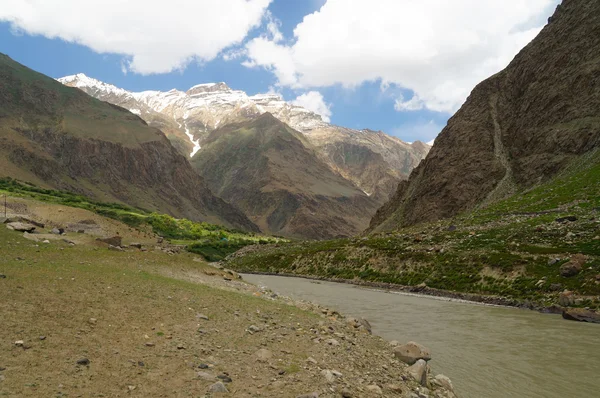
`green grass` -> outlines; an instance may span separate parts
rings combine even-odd
[[[273,243],[284,241],[284,239],[245,232],[204,222],[196,222],[185,219],[179,219],[163,214],[153,213],[143,209],[116,203],[108,203],[91,200],[81,195],[67,192],[41,188],[9,178],[0,178],[0,193],[5,193],[17,197],[24,197],[50,203],[85,209],[109,218],[115,219],[135,228],[150,228],[155,234],[168,239],[174,244],[187,246],[188,251],[204,256],[209,261],[218,261],[247,245]]]

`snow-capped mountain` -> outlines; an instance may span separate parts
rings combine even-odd
[[[158,113],[168,117],[177,123],[183,131],[187,131],[186,135],[191,136],[190,141],[196,148],[203,134],[227,123],[244,120],[269,112],[295,129],[302,132],[316,129],[327,125],[320,116],[302,107],[288,103],[276,94],[259,94],[251,97],[242,91],[232,89],[223,82],[198,84],[185,92],[174,89],[166,92],[156,91],[131,92],[89,77],[81,73],[56,79],[65,85],[79,88],[96,98],[122,106],[145,119],[149,114]],[[187,128],[188,122],[193,122],[194,128]]]
[[[168,136],[179,150],[191,157],[201,151],[203,142],[211,131],[227,124],[251,120],[267,112],[303,134],[314,150],[333,170],[352,182],[366,193],[387,200],[399,181],[407,178],[410,173],[426,155],[430,147],[420,142],[409,144],[380,132],[369,130],[355,130],[333,125],[323,121],[320,115],[300,106],[287,102],[278,94],[261,94],[250,96],[243,91],[231,89],[225,82],[197,84],[184,92],[174,89],[166,92],[156,91],[131,92],[89,77],[82,73],[57,79],[63,84],[78,88],[99,99],[125,108],[138,115],[152,126],[159,128]]]

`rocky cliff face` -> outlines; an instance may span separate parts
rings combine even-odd
[[[241,211],[212,194],[202,179],[191,167],[186,158],[180,155],[161,131],[147,126],[146,122],[120,107],[96,100],[80,91],[62,85],[13,61],[5,55],[0,55],[0,163],[0,174],[36,183],[48,187],[78,192],[97,199],[115,201],[188,218],[222,224],[253,231],[259,230]]]
[[[262,230],[273,234],[293,237],[319,239],[354,235],[366,228],[371,216],[378,206],[377,202],[339,174],[332,171],[319,157],[303,135],[268,113],[250,121],[230,124],[211,132],[204,142],[202,152],[192,157],[192,163],[215,193],[232,203],[236,203]]]
[[[414,167],[424,158],[430,147],[424,144],[410,145],[383,133],[366,130],[354,130],[332,125],[323,121],[320,116],[302,107],[288,103],[277,94],[263,94],[248,96],[245,92],[231,89],[224,83],[208,83],[196,85],[185,92],[173,90],[167,92],[151,91],[133,93],[88,77],[82,74],[57,79],[64,84],[78,88],[97,98],[126,108],[143,118],[152,126],[161,128],[182,152],[191,156],[200,151],[211,131],[230,123],[252,120],[267,112],[303,134],[321,159],[334,171],[340,174],[368,194],[373,194],[379,203],[383,204],[395,190],[399,181],[406,179]]]
[[[564,0],[539,36],[520,52],[506,69],[478,85],[462,107],[450,120],[437,139],[427,158],[414,170],[409,180],[401,183],[393,198],[377,212],[371,223],[370,230],[389,230],[402,226],[454,216],[460,212],[495,201],[513,193],[550,179],[578,157],[600,145],[600,2],[593,0]]]

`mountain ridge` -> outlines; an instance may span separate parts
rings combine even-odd
[[[268,112],[298,131],[302,132],[332,170],[341,174],[365,192],[376,195],[382,205],[394,191],[399,181],[406,179],[412,170],[428,152],[429,146],[415,143],[408,144],[395,137],[367,129],[355,130],[326,123],[320,116],[302,107],[288,103],[279,94],[259,94],[251,96],[240,90],[233,90],[223,82],[198,84],[184,91],[173,89],[166,92],[155,91],[131,92],[80,74],[57,79],[64,84],[79,88],[99,99],[122,106],[139,115],[151,125],[162,129],[182,153],[194,155],[201,150],[202,144],[211,131],[226,124],[250,120]],[[366,177],[356,165],[347,165],[345,153],[340,153],[340,147],[349,144],[355,156],[358,148],[361,153],[357,161],[377,171]]]
[[[385,231],[419,223],[452,217],[462,212],[492,203],[513,193],[533,187],[552,178],[580,156],[600,146],[600,55],[600,2],[579,0],[565,0],[557,9],[547,26],[514,59],[507,68],[477,85],[461,109],[453,116],[437,138],[433,147],[426,158],[414,171],[408,181],[402,181],[392,199],[378,210],[371,223],[369,231]]]
[[[0,54],[0,162],[0,175],[34,183],[44,187],[68,190],[97,199],[123,203],[196,220],[222,224],[251,231],[258,231],[257,227],[238,209],[213,195],[200,177],[160,130],[151,127],[140,117],[119,106],[100,101],[78,90],[67,87],[10,59],[7,55]]]

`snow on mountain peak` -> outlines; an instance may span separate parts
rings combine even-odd
[[[108,94],[125,95],[130,93],[123,89],[119,88],[115,86],[90,77],[82,73],[77,73],[79,74],[62,77],[55,80],[61,83],[72,87],[94,89],[103,93],[104,94]]]
[[[245,91],[231,89],[225,82],[196,84],[185,92],[173,89],[166,92],[156,91],[130,92],[89,77],[82,73],[56,79],[66,85],[83,89],[91,95],[104,100],[122,105],[137,113],[142,109],[149,108],[156,112],[165,114],[176,121],[185,114],[190,116],[196,115],[202,119],[207,128],[216,128],[222,120],[226,120],[233,117],[238,113],[248,116],[252,114],[261,114],[268,112],[297,130],[306,131],[327,125],[319,115],[300,106],[286,102],[278,93],[257,94],[249,97]]]

